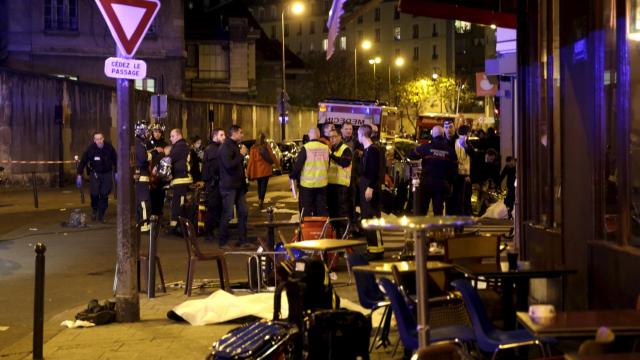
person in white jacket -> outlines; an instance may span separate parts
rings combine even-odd
[[[453,195],[458,197],[455,201],[458,208],[458,215],[463,215],[468,216],[472,214],[471,205],[471,199],[472,187],[470,175],[471,165],[471,160],[474,149],[467,141],[469,131],[469,127],[467,125],[463,125],[458,128],[458,137],[455,142],[455,150],[458,160],[458,174],[454,182],[454,188]]]

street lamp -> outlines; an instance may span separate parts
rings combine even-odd
[[[358,46],[354,46],[354,83],[355,87],[354,90],[354,96],[356,100],[358,98],[357,71],[357,50]],[[372,45],[371,41],[367,40],[363,40],[360,46],[361,46],[363,50],[369,50],[372,46]]]
[[[369,59],[369,64],[373,65],[373,75],[375,94],[375,100],[379,99],[378,98],[378,88],[376,78],[376,64],[380,64],[381,62],[381,58],[378,56],[377,56],[374,58]]]
[[[288,98],[286,91],[286,68],[285,47],[286,49],[285,40],[285,13],[287,9],[295,15],[301,15],[304,11],[304,4],[300,2],[295,2],[288,5],[284,5],[282,11],[281,15],[282,47],[282,90],[279,101],[280,111],[279,117],[281,124],[281,138],[284,143],[285,137],[285,125],[286,127],[285,119],[287,111],[285,108],[285,103]]]

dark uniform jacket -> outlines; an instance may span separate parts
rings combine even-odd
[[[361,161],[360,167],[361,173],[360,172],[361,185],[374,189],[374,191],[379,191],[384,178],[381,178],[381,172],[380,170],[381,162],[380,158],[381,154],[379,148],[375,144],[371,144],[368,148],[364,149],[363,155]]]
[[[220,147],[220,143],[212,142],[204,149],[203,170],[202,177],[207,186],[207,190],[218,186],[220,178],[219,162],[218,157],[218,150]]]
[[[86,166],[90,172],[105,173],[112,171],[116,172],[117,166],[117,157],[116,152],[112,145],[106,142],[105,142],[103,147],[99,148],[94,142],[89,146],[83,154],[76,173],[81,176]]]
[[[457,173],[457,158],[454,148],[451,147],[445,137],[440,136],[433,139],[431,143],[422,145],[418,147],[408,156],[413,159],[422,159],[422,169],[421,176],[426,186],[433,190],[440,190],[447,189],[452,184]]]
[[[190,149],[188,145],[184,139],[180,139],[173,145],[170,152],[170,156],[172,163],[172,173],[174,179],[181,178],[185,178],[189,177],[188,160]]]
[[[140,176],[150,176],[150,168],[149,153],[147,152],[147,148],[144,140],[137,137],[135,139],[136,165],[136,169]]]
[[[229,190],[238,189],[246,189],[246,184],[244,166],[244,157],[240,152],[239,146],[235,141],[230,138],[226,138],[224,142],[220,147],[218,151],[218,155],[220,176],[220,188]]]

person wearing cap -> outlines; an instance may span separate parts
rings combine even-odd
[[[470,216],[472,211],[471,206],[471,199],[472,187],[470,175],[471,165],[471,160],[474,153],[474,149],[471,144],[467,142],[469,130],[468,125],[461,125],[458,130],[458,137],[455,141],[455,151],[458,162],[458,171],[453,186],[452,201],[447,203],[447,207],[451,203],[455,203],[455,207],[452,212],[447,208],[447,215],[461,215]]]
[[[149,223],[144,221],[149,219],[151,209],[150,202],[150,162],[152,157],[151,153],[147,151],[147,142],[149,135],[149,130],[147,122],[143,120],[137,122],[135,126],[135,149],[136,163],[134,179],[135,179],[135,195],[137,207],[137,220],[140,225],[140,231],[143,232],[149,231],[150,227]]]
[[[419,194],[422,199],[416,213],[420,215],[426,215],[428,211],[430,203],[433,203],[433,212],[435,216],[439,216],[443,215],[444,209],[444,203],[451,193],[451,188],[457,172],[457,158],[453,147],[450,146],[444,135],[444,129],[440,126],[436,126],[432,129],[431,134],[433,139],[431,143],[418,146],[409,156],[412,159],[422,159],[422,167]]]
[[[152,169],[158,165],[161,159],[167,155],[164,149],[168,144],[165,140],[163,134],[164,130],[162,125],[156,123],[151,126],[151,137],[147,144],[147,149],[152,157],[151,159]],[[150,214],[158,216],[162,216],[166,192],[164,187],[165,183],[152,173],[150,185],[150,206],[151,204]]]

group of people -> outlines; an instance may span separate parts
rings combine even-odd
[[[443,126],[435,126],[431,131],[432,139],[430,143],[419,146],[408,157],[422,160],[422,165],[420,181],[418,208],[416,212],[420,215],[426,215],[431,204],[434,215],[459,215],[468,216],[474,214],[471,203],[472,188],[478,189],[480,206],[479,216],[485,211],[488,205],[484,200],[484,194],[500,190],[502,181],[506,178],[507,195],[504,200],[510,217],[515,199],[515,160],[512,156],[507,157],[504,169],[500,173],[499,155],[498,150],[491,146],[499,146],[499,139],[490,128],[489,137],[483,137],[477,147],[469,141],[470,127],[462,124],[456,131],[453,121],[445,121]]]
[[[323,125],[321,134],[318,128],[310,129],[289,176],[292,186],[299,188],[299,205],[302,216],[328,216],[332,218],[347,218],[352,222],[355,218],[355,206],[359,203],[361,219],[372,218],[381,216],[381,187],[384,180],[385,167],[384,149],[376,141],[378,133],[376,126],[364,125],[358,128],[356,137],[354,137],[352,124],[345,122],[338,131],[332,123]],[[369,230],[366,234],[368,244],[367,250],[370,258],[382,258],[384,250],[380,233]]]

